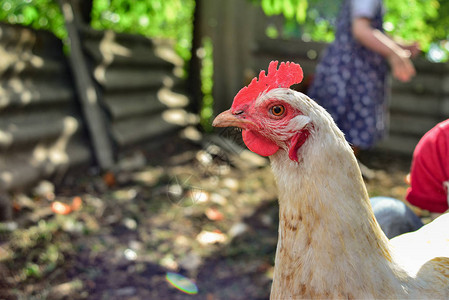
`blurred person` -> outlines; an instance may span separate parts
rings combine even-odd
[[[438,124],[424,135],[417,145],[414,151],[410,174],[408,178],[410,186],[407,191],[406,200],[411,204],[421,209],[429,210],[432,220],[448,210],[449,192],[448,194],[449,180],[449,119]],[[384,232],[390,238],[408,232],[418,230],[423,224],[421,221],[405,203],[397,199],[385,197],[373,197],[371,202],[375,216]]]
[[[354,149],[356,156],[359,149],[366,149],[371,147],[386,134],[388,115],[387,96],[387,83],[388,63],[390,66],[394,77],[402,81],[409,81],[415,74],[415,68],[409,58],[419,53],[419,46],[415,43],[408,46],[401,46],[386,35],[382,29],[384,9],[382,0],[344,0],[337,21],[335,40],[326,50],[316,69],[316,73],[307,94],[327,109]]]

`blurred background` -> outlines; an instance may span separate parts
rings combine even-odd
[[[266,160],[246,150],[236,130],[212,130],[211,121],[215,115],[229,107],[235,94],[273,60],[298,62],[304,68],[306,88],[323,49],[334,39],[334,27],[341,0],[143,0],[0,0],[0,298],[5,299],[268,299],[277,233],[276,188]],[[410,83],[392,82],[390,135],[373,150],[363,153],[360,159],[374,170],[375,176],[366,182],[371,196],[382,195],[403,199],[407,186],[403,180],[409,169],[412,152],[420,137],[436,124],[449,116],[449,0],[385,0],[384,31],[397,39],[419,42],[424,53],[414,60],[417,74]]]

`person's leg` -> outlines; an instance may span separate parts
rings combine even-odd
[[[380,226],[388,238],[392,238],[403,233],[414,231],[423,226],[423,224],[419,217],[415,215],[411,209],[404,203],[400,200],[388,197],[374,197],[370,199],[374,214]]]

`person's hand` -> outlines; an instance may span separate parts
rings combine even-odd
[[[412,53],[408,50],[404,50],[400,51],[394,52],[388,57],[388,61],[392,69],[393,76],[397,79],[403,82],[409,81],[416,73],[416,71],[410,59]]]
[[[412,58],[417,56],[417,55],[421,53],[421,49],[419,44],[416,42],[412,43],[414,44],[404,45],[401,47],[405,50],[411,51],[410,52]]]

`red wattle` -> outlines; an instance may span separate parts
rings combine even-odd
[[[270,156],[274,154],[279,150],[279,146],[270,140],[253,131],[249,130],[243,130],[242,134],[243,140],[245,144],[251,151],[256,153],[262,156]]]
[[[310,132],[307,128],[300,130],[296,135],[294,135],[291,139],[291,145],[289,149],[289,158],[294,161],[298,162],[299,161],[298,156],[298,152],[299,148],[303,145],[309,136]]]

